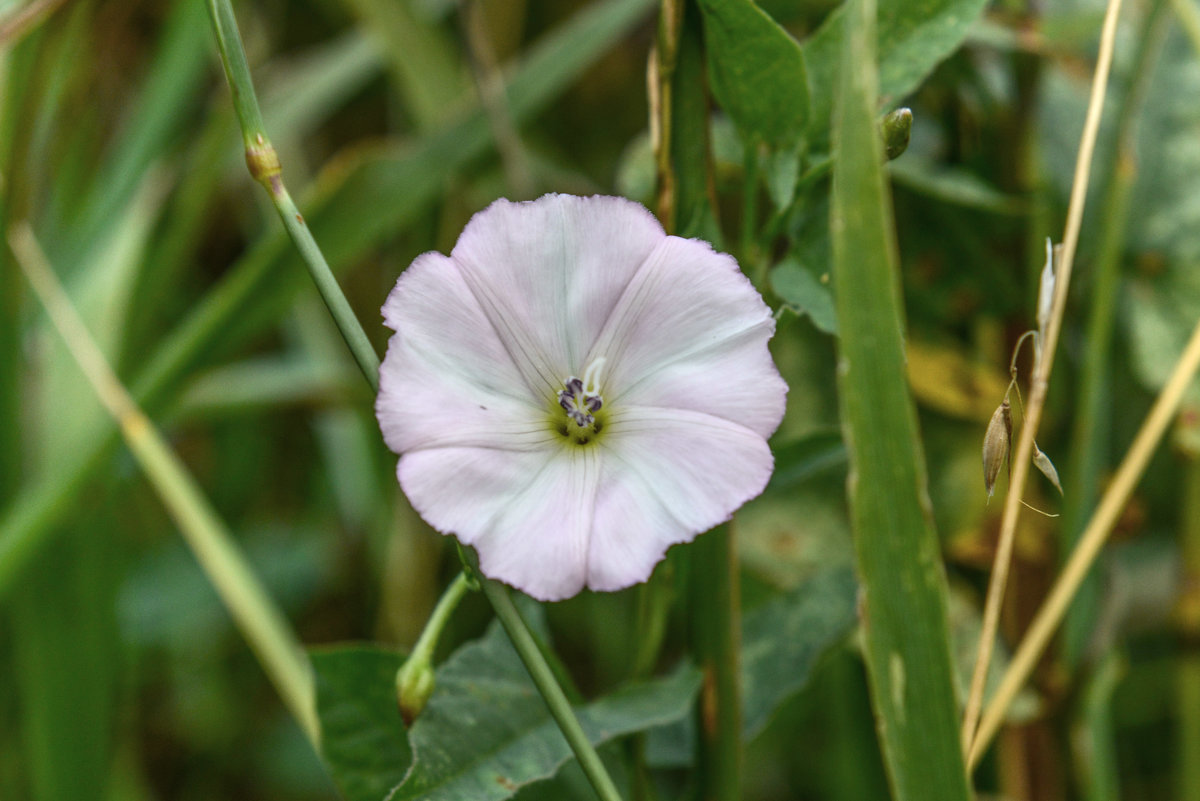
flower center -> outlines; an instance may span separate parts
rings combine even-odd
[[[558,393],[559,404],[566,412],[569,417],[581,428],[591,427],[595,421],[594,415],[602,406],[603,401],[600,395],[587,392],[583,381],[576,377],[572,377],[565,382],[565,389]]]
[[[603,399],[599,391],[599,378],[605,359],[601,357],[593,361],[588,367],[582,379],[573,375],[564,381],[564,389],[557,394],[558,404],[566,414],[567,419],[558,424],[560,433],[575,440],[579,444],[585,444],[590,441],[592,436],[600,431],[602,423],[595,417],[603,406]]]

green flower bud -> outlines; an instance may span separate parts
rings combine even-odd
[[[887,160],[895,160],[906,151],[910,140],[913,118],[910,108],[899,108],[884,116],[881,127]]]
[[[429,660],[411,655],[397,672],[396,679],[397,698],[400,712],[406,726],[410,726],[426,705],[435,687],[434,672]]]

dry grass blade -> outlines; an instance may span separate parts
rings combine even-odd
[[[1112,482],[1049,595],[1028,630],[1000,683],[983,717],[969,754],[969,765],[975,765],[999,727],[1008,708],[1030,673],[1066,612],[1076,592],[1094,561],[1177,410],[1184,393],[1200,366],[1200,324],[1198,324],[1169,381],[1161,393],[1116,473]]]
[[[1055,351],[1062,324],[1090,174],[1090,168],[1101,117],[1112,59],[1121,0],[1110,0],[1106,12],[1088,109],[1077,159],[1052,309],[1043,346],[1044,354],[1033,377],[1030,395],[1013,462],[1013,472],[1005,502],[998,545],[987,596],[977,658],[973,673],[962,725],[962,742],[964,753],[972,753],[976,725],[982,705],[984,687],[998,625],[999,614],[1010,567],[1017,519],[1025,483],[1034,452],[1034,440],[1043,410]]]

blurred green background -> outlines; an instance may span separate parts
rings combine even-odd
[[[0,0],[0,224],[27,220],[112,363],[185,461],[308,646],[360,639],[410,646],[458,563],[454,550],[406,507],[372,415],[372,401],[264,194],[247,178],[235,119],[203,3],[120,0],[31,4],[46,14],[25,24],[23,3]],[[20,276],[8,248],[0,248],[0,799],[336,799],[320,761],[290,718]],[[449,249],[469,216],[497,197],[532,198],[548,191],[623,194],[655,207],[654,166],[649,144],[646,66],[657,23],[652,1],[267,0],[235,6],[266,118],[290,188],[380,353],[387,341],[377,311],[399,272],[421,251]],[[910,382],[919,406],[936,520],[950,569],[953,624],[968,671],[1001,504],[986,505],[978,459],[985,424],[1004,393],[1010,349],[1032,320],[1045,236],[1059,239],[1103,8],[1100,3],[992,3],[958,50],[905,99],[916,117],[909,152],[890,164],[907,311]],[[1039,442],[1064,475],[1065,499],[1038,478],[1028,500],[1063,517],[1025,515],[1003,628],[1010,642],[1023,630],[1200,314],[1200,69],[1195,0],[1129,0],[1124,14],[1060,358]],[[1022,799],[1200,799],[1200,394],[1190,395],[1171,444],[1158,454],[1058,642],[980,779],[983,789]],[[735,128],[718,111],[709,128],[722,232],[773,306],[784,306],[774,347],[790,389],[774,484],[737,518],[747,611],[852,560],[835,394],[835,340],[811,290],[829,273],[827,184],[817,180],[776,209],[765,186],[758,206],[774,234],[755,243],[742,235],[746,158]],[[749,745],[746,799],[873,799],[887,795],[855,639],[847,632]],[[629,593],[582,596],[548,609],[557,649],[586,695],[609,688],[628,675],[636,599]],[[767,0],[759,4],[801,41],[819,26],[835,3]],[[467,599],[438,655],[481,633],[490,615],[479,597]],[[572,769],[520,798],[587,798],[588,789]],[[669,636],[664,666],[682,647]]]

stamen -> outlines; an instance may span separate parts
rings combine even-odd
[[[573,375],[564,382],[564,389],[558,393],[558,403],[579,428],[591,428],[595,423],[594,413],[601,409],[603,401],[599,393],[599,377],[605,361],[604,357],[599,357],[589,365],[582,380]]]

